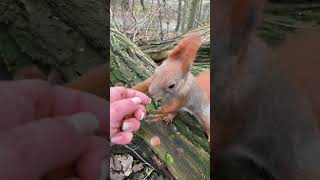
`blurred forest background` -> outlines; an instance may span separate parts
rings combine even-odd
[[[145,41],[153,41],[166,40],[174,38],[189,31],[194,28],[208,24],[210,20],[210,0],[111,0],[111,18],[117,28],[134,42],[149,43]]]

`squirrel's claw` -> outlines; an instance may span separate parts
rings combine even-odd
[[[168,114],[162,119],[168,124],[172,123],[173,120],[176,115],[177,114],[172,113]]]

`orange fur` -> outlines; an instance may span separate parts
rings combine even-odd
[[[157,112],[161,114],[173,113],[178,111],[184,104],[185,103],[185,99],[182,97],[183,98],[176,97],[178,98],[175,98],[170,101],[166,102],[162,104]]]
[[[210,72],[208,71],[204,71],[200,73],[199,73],[197,77],[196,78],[197,82],[199,86],[206,94],[210,99]]]
[[[148,92],[151,82],[151,77],[149,78],[144,81],[139,83],[132,87],[132,89],[142,92],[146,94],[148,94]]]
[[[168,59],[174,60],[178,60],[182,61],[182,68],[184,71],[188,71],[189,70],[189,66],[191,65],[197,54],[198,49],[199,49],[201,44],[201,40],[198,34],[193,32],[191,32],[186,35],[172,51],[170,54]]]

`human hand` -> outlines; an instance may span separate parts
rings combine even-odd
[[[108,145],[106,141],[93,135],[98,131],[107,132],[107,102],[103,99],[99,98],[95,96],[77,91],[56,86],[54,87],[43,81],[31,80],[26,81],[8,82],[0,82],[0,148],[0,179],[20,180],[21,179],[38,179],[42,178],[54,170],[62,167],[71,165],[74,174],[71,178],[81,178],[81,180],[92,180],[101,178],[101,166],[108,166],[102,162],[106,158]],[[69,174],[62,178],[70,178]]]
[[[123,87],[111,87],[110,90],[110,133],[111,143],[120,144],[129,144],[133,137],[133,133],[139,129],[140,125],[140,120],[145,116],[146,112],[144,105],[145,105],[151,102],[151,99],[146,95],[144,93]]]

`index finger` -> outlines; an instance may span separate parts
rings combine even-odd
[[[33,118],[24,121],[30,121],[43,118],[55,116],[67,116],[75,113],[82,112],[88,112],[92,113],[97,116],[100,123],[101,130],[108,131],[108,121],[107,121],[109,105],[106,100],[97,96],[87,93],[59,86],[53,86],[48,83],[44,81],[34,80],[25,80],[21,81],[12,82],[9,86],[16,89],[17,96],[23,98],[23,102],[19,103],[17,108],[22,115],[25,109],[29,109],[33,114]]]
[[[147,95],[143,93],[129,88],[121,87],[111,87],[110,90],[110,99],[111,103],[115,101],[117,101],[123,99],[129,98],[138,97],[141,99],[141,104],[148,104],[152,101],[151,100]]]

